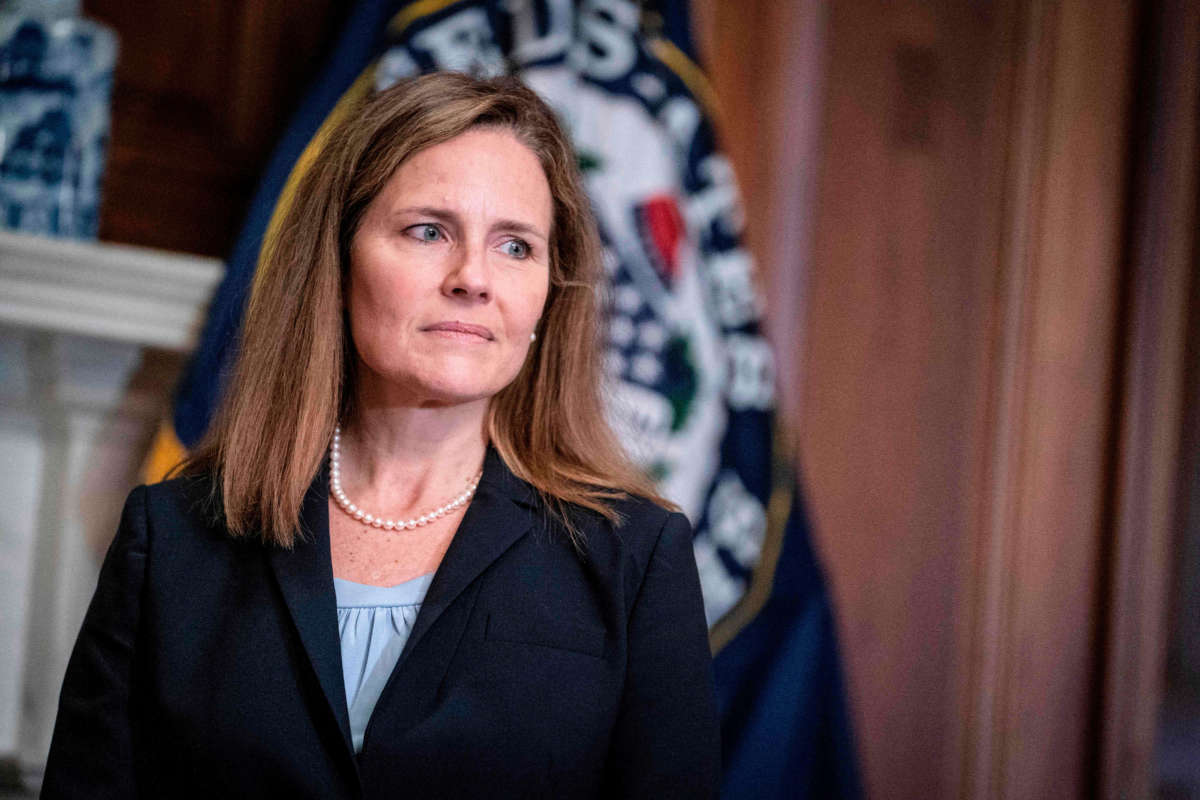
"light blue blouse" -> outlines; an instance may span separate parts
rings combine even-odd
[[[372,586],[334,578],[334,582],[345,688],[354,751],[361,752],[365,728],[408,638],[434,574],[430,573],[390,587]]]

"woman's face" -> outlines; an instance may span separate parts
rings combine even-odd
[[[548,248],[552,213],[551,191],[537,157],[508,130],[482,127],[421,151],[403,163],[368,207],[351,242],[346,300],[351,334],[359,360],[360,376],[386,393],[389,401],[422,406],[458,404],[490,398],[512,381],[523,363],[549,290]]]

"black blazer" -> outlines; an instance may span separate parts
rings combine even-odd
[[[531,490],[489,449],[482,480],[425,598],[411,636],[368,724],[361,754],[353,753],[344,692],[330,555],[326,474],[318,475],[302,509],[305,540],[289,551],[230,536],[200,508],[211,482],[189,477],[133,490],[68,666],[43,786],[43,797],[253,797],[324,798],[467,797],[706,797],[716,794],[719,748],[709,649],[689,525],[683,516],[634,499],[618,505],[627,522],[616,529],[594,513],[578,513],[587,555],[581,559]]]

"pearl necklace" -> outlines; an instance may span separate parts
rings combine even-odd
[[[340,466],[340,446],[341,432],[340,425],[335,425],[330,454],[330,491],[340,509],[348,515],[366,525],[388,530],[410,530],[424,526],[437,520],[467,503],[473,495],[482,474],[478,473],[471,479],[464,491],[445,504],[418,517],[406,520],[394,520],[366,512],[353,503],[342,489]]]

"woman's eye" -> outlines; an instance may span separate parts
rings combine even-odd
[[[440,230],[437,225],[426,223],[410,226],[407,231],[410,235],[423,242],[435,242],[439,241],[443,238]]]
[[[512,257],[520,259],[528,258],[530,254],[530,246],[522,240],[518,239],[510,239],[504,243],[503,249],[506,254]]]

